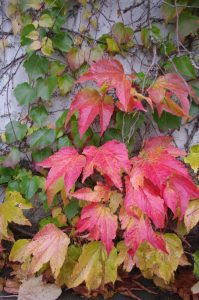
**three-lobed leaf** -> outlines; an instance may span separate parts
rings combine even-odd
[[[69,112],[66,119],[65,124],[66,126],[75,111],[78,111],[79,115],[78,122],[80,137],[82,137],[86,131],[93,122],[95,118],[99,115],[100,119],[101,136],[107,128],[114,110],[113,99],[111,96],[105,95],[101,95],[96,89],[85,88],[80,91],[75,97],[70,107]]]
[[[33,256],[32,258],[30,267],[33,274],[39,271],[44,264],[49,262],[53,274],[56,279],[64,262],[70,240],[68,236],[53,224],[48,224],[40,230],[33,238],[31,242],[28,245],[25,250],[24,256],[25,258],[31,255]]]

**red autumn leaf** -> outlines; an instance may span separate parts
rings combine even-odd
[[[149,188],[155,187],[157,191],[157,195],[164,200],[165,206],[171,209],[176,217],[176,209],[180,207],[180,218],[181,220],[188,205],[188,200],[199,197],[199,193],[197,188],[184,165],[175,158],[180,155],[185,155],[185,152],[175,147],[170,144],[172,140],[170,137],[156,137],[158,138],[153,138],[146,142],[143,149],[140,153],[139,156],[132,159],[133,166],[130,175],[130,182],[134,190],[139,191],[141,190],[146,196],[147,193],[147,198],[150,198],[151,203],[149,206],[149,200],[147,203],[147,207],[144,206],[145,203],[141,199],[141,194],[137,195],[139,201],[137,201],[137,206],[152,219],[155,225],[161,225],[161,220],[163,220],[163,214],[161,219],[155,219],[155,215],[151,212],[151,208],[153,208],[153,204],[151,196],[149,192]],[[154,198],[154,206],[159,210],[161,206],[157,207],[158,203]],[[132,198],[127,197],[128,202],[132,205]]]
[[[74,148],[70,147],[64,147],[57,152],[53,154],[53,155],[41,162],[37,163],[37,165],[46,168],[51,168],[49,172],[46,180],[46,184],[45,186],[46,190],[50,189],[54,183],[55,184],[62,176],[64,178],[64,182],[67,195],[77,180],[80,175],[85,164],[86,160],[84,156],[79,154]]]
[[[177,74],[173,73],[168,73],[167,75],[161,76],[157,79],[155,83],[150,86],[148,90],[149,96],[156,105],[159,115],[161,116],[163,110],[164,110],[178,116],[188,116],[190,105],[189,101],[188,96],[190,96],[197,99],[197,97],[191,88],[186,82],[186,81]],[[175,95],[181,103],[181,106],[175,103],[171,98],[172,95]]]
[[[176,174],[173,174],[167,181],[163,190],[163,196],[165,200],[166,204],[172,211],[175,217],[177,216],[177,208],[180,208],[180,213],[179,220],[182,220],[188,205],[190,199],[194,199],[199,198],[199,189],[197,189],[197,187],[193,182],[190,177],[184,177],[180,175]]]
[[[88,71],[79,78],[79,82],[82,82],[90,80],[95,81],[100,87],[104,85],[107,85],[109,89],[116,89],[116,93],[118,98],[122,104],[126,112],[128,110],[127,109],[130,97],[131,87],[131,80],[127,78],[127,76],[124,72],[123,66],[122,66],[120,62],[114,59],[110,60],[111,59],[101,59],[95,63],[90,67]]]
[[[94,173],[94,168],[103,175],[108,176],[108,177],[118,189],[122,190],[121,172],[124,171],[129,174],[130,168],[130,162],[128,158],[128,152],[125,145],[115,140],[112,140],[97,148],[94,146],[89,146],[84,149],[83,153],[86,157],[86,162],[83,173],[83,183],[87,177]]]
[[[124,236],[124,240],[126,245],[129,250],[129,254],[133,256],[136,252],[140,244],[146,241],[148,242],[154,247],[161,250],[162,251],[167,252],[164,240],[161,236],[161,235],[154,232],[151,226],[150,222],[147,217],[141,216],[140,218],[136,218],[132,216],[130,216],[125,213],[122,215],[120,215],[120,220],[122,224],[122,229],[125,229]]]
[[[96,203],[91,203],[83,208],[81,215],[81,217],[78,222],[77,224],[77,228],[80,233],[84,232],[85,231],[89,231],[89,237],[92,239],[97,240],[101,240],[104,244],[108,254],[111,250],[113,246],[113,242],[112,241],[115,237],[118,224],[117,223],[117,218],[115,215],[111,214],[110,208],[109,208],[102,204]]]
[[[73,193],[72,196],[78,199],[87,201],[92,202],[99,202],[103,201],[106,202],[109,200],[111,193],[111,191],[109,187],[99,182],[94,188],[94,190],[93,190],[90,188],[82,188]]]
[[[143,100],[147,101],[147,102],[153,110],[153,107],[151,99],[149,97],[145,97],[145,96],[137,92],[135,88],[131,88],[131,93],[128,104],[126,110],[124,107],[121,102],[118,101],[116,104],[119,109],[123,111],[131,112],[135,110],[136,109],[143,111],[147,111],[146,110],[143,106],[141,101]]]
[[[187,170],[182,163],[174,157],[185,155],[185,152],[169,144],[172,142],[172,138],[168,137],[155,137],[147,141],[144,146],[138,157],[135,157],[131,160],[133,167],[131,171],[130,180],[132,184],[135,188],[138,186],[143,184],[143,179],[144,177],[150,180],[153,184],[161,189],[163,184],[168,177],[174,173],[180,174],[184,176],[189,176]]]
[[[64,262],[70,240],[68,236],[59,229],[53,224],[48,224],[38,232],[33,238],[26,248],[24,256],[25,258],[33,254],[33,257],[31,263],[31,269],[33,273],[38,272],[44,264],[49,262],[53,273],[55,278],[57,277]]]
[[[160,196],[159,191],[149,180],[144,179],[144,183],[143,186],[136,188],[133,187],[128,177],[126,177],[125,183],[126,189],[126,193],[124,205],[128,213],[132,211],[130,210],[136,207],[140,208],[142,212],[146,214],[149,218],[150,217],[153,222],[157,227],[162,228],[164,227],[164,223],[166,211],[165,212],[164,201]]]
[[[109,124],[112,115],[114,110],[113,97],[106,95],[100,95],[98,91],[94,89],[86,88],[80,91],[75,97],[70,107],[70,109],[65,122],[65,126],[66,126],[74,112],[78,111],[79,115],[78,124],[80,137],[84,136],[83,135],[97,116],[99,114],[100,120],[101,135],[103,134]]]

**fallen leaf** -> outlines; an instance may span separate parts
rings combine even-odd
[[[55,300],[60,296],[62,292],[61,288],[57,286],[54,284],[48,284],[42,281],[42,276],[38,276],[40,277],[33,277],[27,280],[22,282],[22,284],[19,289],[18,300],[36,300],[34,299],[41,300]]]

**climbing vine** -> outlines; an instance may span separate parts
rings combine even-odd
[[[20,38],[20,46],[12,61],[3,67],[3,75],[7,78],[0,91],[5,94],[9,120],[1,137],[0,180],[2,187],[0,210],[0,249],[2,269],[9,269],[9,275],[2,276],[2,289],[8,293],[19,294],[18,299],[25,299],[28,293],[31,299],[57,299],[61,293],[61,288],[67,287],[87,296],[111,296],[117,291],[136,298],[130,287],[117,283],[126,278],[133,278],[138,269],[145,278],[152,279],[157,286],[176,291],[183,297],[184,289],[176,287],[176,271],[184,267],[189,269],[193,275],[191,287],[193,295],[199,293],[197,279],[199,275],[199,249],[190,247],[189,236],[199,222],[199,192],[198,188],[199,146],[191,144],[198,127],[199,116],[198,69],[198,57],[196,49],[198,44],[198,28],[197,1],[180,1],[168,0],[152,6],[150,1],[138,1],[124,8],[116,1],[120,22],[115,22],[104,13],[105,1],[26,0],[11,0],[3,9],[12,31],[3,33],[0,43],[0,51],[5,54],[9,47],[9,34]],[[14,86],[13,94],[23,113],[15,120],[9,110],[9,89],[21,65],[27,74],[27,80]],[[171,134],[192,123],[192,129],[185,142],[185,151],[178,148]],[[125,15],[144,7],[144,12],[137,21],[128,24],[125,20]],[[99,37],[99,17],[103,17],[111,29]],[[151,10],[157,6],[161,10],[162,20],[151,16]],[[140,70],[136,70],[130,61],[139,56]],[[80,18],[77,32],[69,23]],[[146,289],[134,279],[135,288]],[[152,127],[153,137],[149,133]]]

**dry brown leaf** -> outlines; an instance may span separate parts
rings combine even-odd
[[[61,295],[62,291],[60,287],[59,287],[54,284],[48,284],[42,281],[42,276],[38,276],[40,277],[33,277],[23,282],[19,289],[19,291],[18,300],[54,300],[56,299]]]

